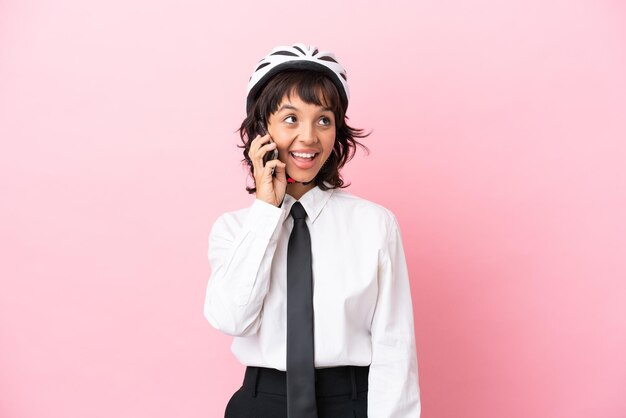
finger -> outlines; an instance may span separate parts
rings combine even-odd
[[[257,150],[254,155],[255,158],[259,158],[262,159],[268,152],[272,152],[276,148],[276,144],[272,142],[264,145]]]
[[[252,141],[251,140],[249,153],[251,153],[255,151],[264,144],[268,143],[271,139],[269,134],[265,134],[267,135],[257,135]]]
[[[260,148],[265,144],[271,143],[269,135],[263,136],[258,135],[250,144],[250,147],[248,151],[248,155],[250,159],[254,159],[259,149]]]
[[[257,181],[257,182],[272,183],[272,168],[276,166],[276,161],[280,160],[270,160],[263,166],[263,160],[259,160],[261,161],[254,164],[256,169],[254,175]]]
[[[269,151],[271,154],[271,152],[276,149],[276,144],[274,143],[269,143],[259,148],[253,156],[253,160],[259,168],[264,167],[264,162],[263,160]]]
[[[277,159],[273,160],[268,161],[264,168],[263,174],[263,178],[266,179],[270,179],[271,181],[272,173],[272,169],[274,169],[277,174],[279,170],[281,170],[280,166],[283,165],[282,169],[284,172],[284,163]]]
[[[272,142],[262,146],[254,151],[249,153],[248,155],[253,164],[255,170],[259,170],[259,171],[263,169],[264,165],[263,159],[267,153],[272,151],[272,150],[276,149],[276,144]]]
[[[257,135],[254,139],[251,140],[247,151],[249,160],[253,158],[252,157],[260,145],[259,142],[259,138],[261,138],[261,135]]]
[[[275,165],[275,170],[276,178],[280,180],[282,183],[282,181],[286,182],[286,164],[279,160],[274,160],[278,162]]]

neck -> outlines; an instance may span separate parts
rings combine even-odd
[[[312,189],[316,186],[315,182],[312,182],[304,186],[302,183],[294,183],[288,184],[286,192],[291,196],[297,200],[298,200],[307,192]]]

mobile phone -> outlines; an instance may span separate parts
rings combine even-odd
[[[279,158],[278,157],[278,150],[275,148],[274,150],[267,152],[263,158],[263,160],[264,166],[268,161]],[[268,132],[266,123],[264,119],[265,118],[260,118],[258,124],[259,134],[263,136],[268,134]],[[272,175],[275,175],[274,171],[275,171],[273,167],[272,169]],[[273,140],[270,135],[270,142],[273,142]]]

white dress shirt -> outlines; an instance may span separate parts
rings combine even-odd
[[[379,205],[355,196],[341,189],[324,191],[315,186],[299,199],[307,214],[306,222],[311,235],[314,321],[315,367],[321,368],[350,365],[369,366],[368,418],[419,418],[421,410],[411,296],[407,268],[398,223],[392,212]],[[204,313],[209,322],[220,331],[235,337],[231,349],[238,360],[244,365],[286,370],[286,263],[288,239],[294,223],[289,213],[295,199],[287,194],[280,208],[256,199],[249,208],[223,214],[215,222],[210,233],[208,255],[212,270],[207,289]]]

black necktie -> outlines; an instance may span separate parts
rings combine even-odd
[[[311,251],[311,243],[309,231],[305,221],[306,213],[300,202],[295,202],[291,209],[291,214],[294,220],[294,225],[288,242],[287,276],[287,393],[288,418],[317,418],[315,385],[313,319],[313,293]]]

